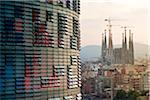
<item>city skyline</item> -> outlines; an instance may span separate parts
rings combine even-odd
[[[80,5],[80,0],[75,0],[71,2],[73,0],[69,0],[65,2],[60,1],[58,2],[54,0],[46,1],[34,0],[36,1],[25,1],[0,1],[0,100],[15,100],[17,99],[22,100],[26,99],[35,100],[81,100],[82,98],[80,90],[81,90],[81,71],[79,49],[80,51],[80,34],[79,27]]]
[[[116,21],[112,21],[112,25],[131,26],[135,28],[131,28],[132,32],[134,35],[134,41],[140,43],[145,44],[149,44],[150,46],[150,42],[148,39],[149,35],[148,34],[149,30],[148,29],[149,24],[148,15],[148,10],[150,7],[148,7],[148,3],[150,3],[146,0],[138,0],[140,1],[132,0],[123,1],[113,0],[89,0],[83,0],[85,1],[81,1],[81,19],[80,17],[81,25],[81,38],[82,38],[81,42],[81,46],[83,47],[87,45],[101,45],[101,35],[104,31],[104,29],[107,29],[106,24],[107,26],[107,22],[104,21],[104,19],[109,17],[113,19],[119,19]],[[117,26],[115,26],[112,28],[113,40],[113,44],[121,44],[122,39],[121,38],[124,31],[124,30]],[[127,36],[128,34],[130,32],[127,32]]]
[[[0,3],[0,100],[76,100],[149,100],[150,96],[150,72],[149,68],[150,62],[148,49],[150,46],[142,44],[150,44],[148,30],[148,7],[148,0],[125,0],[127,1],[121,0],[36,0],[32,1],[20,0],[19,1],[13,0],[1,0]],[[91,46],[85,46],[87,45],[93,45]]]

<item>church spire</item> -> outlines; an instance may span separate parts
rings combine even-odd
[[[107,39],[106,34],[106,30],[105,28],[104,33],[102,33],[102,55],[104,58],[105,54],[107,47]]]
[[[109,46],[108,44],[109,48],[109,49],[113,49],[113,43],[112,38],[111,25],[109,27]]]
[[[122,48],[126,47],[125,46],[125,42],[124,38],[124,36],[125,38],[124,33],[122,33]]]
[[[128,27],[124,26],[126,27],[121,27],[124,28],[124,33],[122,35],[122,48],[125,50],[127,50],[127,36],[126,35],[127,29],[126,28]]]
[[[130,59],[129,63],[130,61],[130,64],[134,64],[134,51],[133,38],[133,32],[132,34],[130,29],[129,31],[129,49]]]
[[[106,28],[104,31],[104,38],[105,50],[107,47],[107,41],[106,32]]]
[[[133,32],[132,34],[130,29],[129,31],[129,49],[133,49]]]
[[[125,40],[124,38],[125,42],[125,50],[127,50],[127,41],[126,32],[126,30],[127,32],[126,27],[124,27],[125,31],[125,38],[124,36]]]

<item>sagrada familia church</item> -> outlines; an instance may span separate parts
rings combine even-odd
[[[106,33],[107,35],[106,29],[105,31],[102,35],[102,51],[101,55],[102,61],[105,65],[106,63],[115,64],[132,64],[133,66],[134,62],[134,50],[133,35],[131,32],[131,30],[129,30],[129,40],[127,44],[127,31],[126,27],[124,27],[125,31],[122,35],[122,47],[120,48],[115,48],[113,47],[113,43],[111,29],[109,29],[108,46],[107,43],[107,37]]]

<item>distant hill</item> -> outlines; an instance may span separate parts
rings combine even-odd
[[[81,48],[80,56],[82,61],[88,60],[92,59],[96,57],[96,58],[101,56],[101,47],[97,45],[89,45]]]
[[[89,46],[82,47],[81,50],[80,55],[81,53],[80,57],[81,55],[81,60],[84,61],[88,60],[92,60],[101,56],[101,46],[95,45],[87,45]],[[150,48],[150,46],[144,44],[136,43],[134,45],[135,54],[135,58],[144,58],[145,56],[148,52],[148,48]],[[122,46],[121,45],[116,45],[113,47],[117,48]]]

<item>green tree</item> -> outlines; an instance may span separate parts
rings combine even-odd
[[[114,100],[127,100],[127,93],[123,90],[118,90],[116,96],[115,95]]]
[[[127,100],[137,100],[137,99],[140,95],[140,93],[136,91],[132,90],[130,90],[127,94]]]
[[[146,96],[149,92],[150,91],[143,91],[145,90],[141,91],[140,95],[142,96]]]

